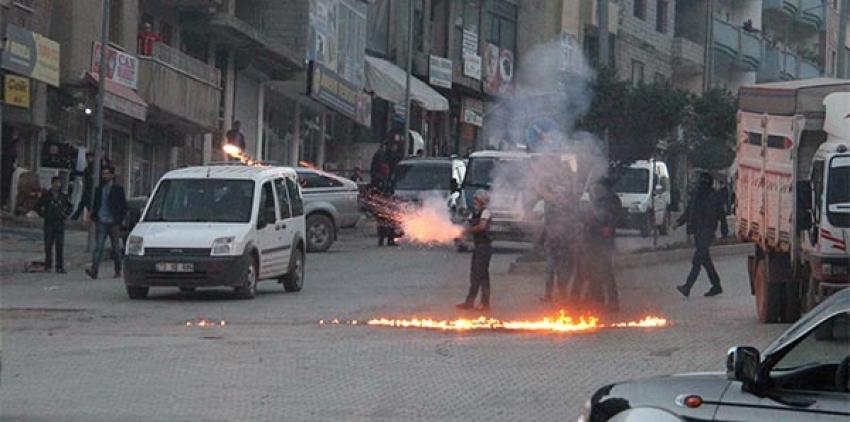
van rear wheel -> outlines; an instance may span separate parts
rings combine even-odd
[[[303,286],[305,270],[305,255],[301,247],[294,250],[290,260],[288,271],[286,275],[284,275],[281,281],[286,292],[297,292],[302,290]]]

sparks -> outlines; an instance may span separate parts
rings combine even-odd
[[[224,320],[210,320],[201,318],[203,319],[185,321],[185,327],[200,327],[204,328],[220,326],[226,326],[227,322]]]
[[[252,158],[246,153],[236,145],[225,143],[222,147],[222,151],[228,156],[232,158],[240,160],[244,164],[252,166],[263,166],[263,164],[257,161]]]
[[[396,226],[400,228],[403,234],[402,238],[409,242],[424,245],[450,244],[454,239],[460,238],[463,234],[463,227],[452,223],[448,209],[443,201],[438,199],[428,199],[420,205],[409,203],[402,203],[393,199],[372,195],[365,200],[371,210],[378,218],[390,221]]]
[[[592,316],[582,316],[575,318],[568,315],[562,310],[557,317],[545,317],[539,320],[501,320],[484,316],[473,319],[461,318],[450,320],[442,320],[427,318],[397,319],[377,318],[366,321],[366,325],[379,327],[425,329],[447,331],[460,331],[458,332],[487,330],[494,331],[515,331],[559,333],[590,332],[606,328],[661,328],[670,325],[667,319],[655,316],[648,316],[636,321],[608,323],[602,323],[598,317]],[[349,321],[342,321],[333,319],[331,325],[358,325],[357,320]],[[319,325],[324,325],[326,321],[322,320]]]

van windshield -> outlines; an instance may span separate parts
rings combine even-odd
[[[451,177],[451,163],[406,164],[402,163],[397,168],[396,190],[419,190],[423,191],[432,190],[449,190]]]
[[[467,170],[463,183],[464,187],[490,188],[495,175],[501,181],[509,185],[518,185],[516,186],[507,186],[513,188],[519,186],[524,178],[530,174],[530,160],[518,159],[476,158],[471,158]]]
[[[250,222],[254,192],[254,182],[249,180],[195,179],[169,179],[163,181],[159,186],[144,218],[145,222],[210,222],[241,223]]]
[[[638,168],[625,168],[620,177],[615,184],[614,187],[615,192],[620,193],[649,193],[649,185],[650,173],[648,169]]]

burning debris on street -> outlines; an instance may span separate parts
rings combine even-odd
[[[201,318],[196,320],[189,320],[185,322],[185,327],[199,327],[203,328],[218,327],[222,327],[227,325],[227,322],[224,320],[213,320]]]
[[[664,318],[650,315],[635,321],[604,323],[597,316],[581,316],[574,318],[568,315],[562,310],[557,317],[544,317],[538,320],[502,320],[484,316],[472,319],[462,318],[450,320],[443,320],[427,318],[397,319],[380,318],[372,319],[364,322],[356,320],[342,321],[335,319],[327,321],[323,320],[318,321],[320,325],[365,325],[378,327],[424,329],[446,331],[456,331],[460,332],[473,331],[529,332],[552,333],[590,332],[608,328],[663,328],[669,326],[670,322]]]

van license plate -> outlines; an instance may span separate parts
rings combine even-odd
[[[176,272],[180,273],[193,272],[194,270],[194,265],[191,263],[156,263],[156,270],[159,272]]]

